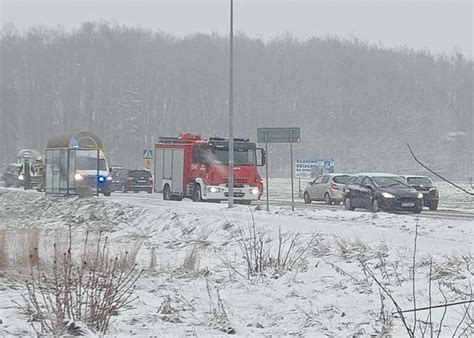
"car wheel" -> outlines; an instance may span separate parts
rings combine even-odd
[[[372,210],[373,212],[377,212],[380,211],[380,204],[377,198],[374,198],[372,202]]]
[[[199,184],[195,184],[193,193],[192,200],[195,202],[201,202],[202,200],[202,195],[201,188]]]
[[[433,211],[437,210],[438,206],[438,202],[436,202],[429,205],[429,210]]]
[[[148,194],[152,194],[152,189],[150,189],[148,190],[147,191]]]
[[[110,190],[109,192],[104,192],[104,196],[109,197],[111,194]]]
[[[163,200],[171,200],[171,195],[170,188],[168,184],[166,184],[163,190]]]
[[[326,205],[330,205],[332,204],[332,200],[329,194],[327,192],[324,196],[324,201]]]
[[[344,205],[346,210],[350,210],[352,211],[356,209],[352,206],[352,203],[350,197],[346,197],[344,200]]]
[[[138,193],[139,191],[138,190],[134,190],[134,193]]]
[[[127,189],[125,185],[126,184],[122,184],[121,189],[122,193],[127,193],[128,190]]]
[[[305,204],[311,204],[312,201],[310,197],[309,196],[308,192],[305,192],[304,195],[304,200]]]

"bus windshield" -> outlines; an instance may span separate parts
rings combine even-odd
[[[95,170],[106,171],[106,164],[105,159],[101,158],[101,159],[90,157],[77,156],[75,159],[75,169],[78,170]]]

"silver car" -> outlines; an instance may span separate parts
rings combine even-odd
[[[312,181],[309,184],[305,189],[303,195],[305,204],[309,204],[313,201],[324,201],[326,205],[335,204],[340,204],[343,199],[343,190],[347,181],[350,177],[350,175],[337,173],[332,173],[328,174],[325,174],[317,177]]]

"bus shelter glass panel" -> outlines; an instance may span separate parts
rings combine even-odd
[[[67,149],[51,149],[46,151],[46,176],[45,189],[47,194],[67,194],[67,179],[68,175],[67,154]]]
[[[68,185],[68,193],[71,194],[76,194],[78,193],[76,189],[77,187],[75,175],[76,173],[75,158],[76,160],[76,151],[78,150],[70,149],[68,151],[69,170]]]
[[[53,158],[54,150],[48,150],[46,151],[45,174],[45,191],[48,195],[49,194],[53,193]]]
[[[61,149],[60,152],[59,157],[60,165],[59,186],[59,190],[60,194],[67,194],[68,192],[67,188],[68,186],[69,167],[68,166],[68,153],[67,149]]]

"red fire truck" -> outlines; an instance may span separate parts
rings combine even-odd
[[[195,201],[218,201],[227,200],[229,195],[228,188],[228,175],[229,143],[228,139],[221,137],[212,137],[205,139],[199,135],[190,133],[183,133],[178,137],[160,137],[159,143],[155,145],[155,181],[154,191],[163,194],[163,200],[181,200],[185,197],[191,198]],[[265,152],[247,139],[234,138],[234,200],[239,203],[250,204],[252,200],[259,200],[263,192],[263,180],[256,167],[265,165]]]

